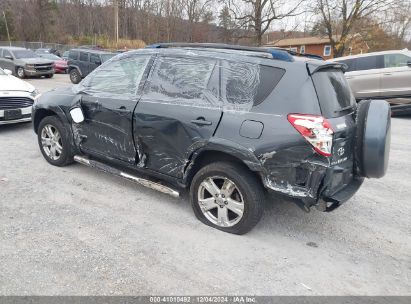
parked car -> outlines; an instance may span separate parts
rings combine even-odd
[[[44,76],[47,78],[53,77],[54,73],[54,65],[53,61],[39,57],[39,55],[30,50],[24,48],[16,47],[0,47],[0,68],[11,70],[13,74],[20,78],[24,78],[27,76]]]
[[[406,50],[399,50],[370,53],[337,58],[328,61],[333,62],[337,62],[346,64],[348,68],[345,75],[357,100],[372,98],[387,99],[403,97],[411,98],[411,51]]]
[[[116,54],[98,50],[80,49],[73,49],[69,51],[68,71],[70,75],[70,79],[72,83],[77,84],[85,77],[101,64],[116,55]]]
[[[52,165],[63,166],[75,161],[125,178],[177,197],[182,188],[187,188],[195,215],[205,224],[230,233],[243,234],[250,230],[261,218],[266,190],[292,197],[305,211],[314,206],[323,211],[331,211],[352,197],[362,184],[365,177],[378,178],[384,175],[387,167],[390,142],[390,109],[388,103],[382,100],[364,101],[357,105],[343,73],[343,65],[290,55],[288,51],[213,44],[160,44],[150,48],[124,53],[103,64],[76,86],[45,93],[33,107],[33,126],[38,138],[39,147],[45,159]]]
[[[52,48],[38,48],[40,49],[36,49],[35,52],[39,54],[53,54],[60,57],[61,55],[60,51],[56,49]]]
[[[38,91],[30,84],[11,75],[13,71],[0,69],[0,125],[14,123],[29,121],[31,120],[31,110],[33,103],[40,95]]]
[[[39,54],[40,57],[55,61],[54,62],[54,69],[55,73],[67,73],[68,69],[68,66],[67,61],[63,60],[62,58],[57,56],[53,54],[49,54],[43,53],[45,54]]]

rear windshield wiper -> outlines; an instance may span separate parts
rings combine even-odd
[[[357,107],[354,105],[348,105],[350,106],[343,107],[335,111],[334,112],[334,113],[338,113],[348,110],[353,110]]]

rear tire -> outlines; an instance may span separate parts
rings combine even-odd
[[[41,151],[46,161],[55,166],[59,166],[60,167],[65,166],[73,162],[73,156],[70,151],[72,151],[70,142],[66,135],[65,129],[63,125],[59,119],[55,116],[47,116],[41,120],[39,125],[37,134],[38,136],[38,143]]]
[[[78,84],[81,80],[81,76],[77,69],[73,68],[75,69],[70,70],[70,79],[73,84]]]
[[[199,170],[192,180],[190,191],[190,199],[195,214],[198,219],[205,224],[223,231],[235,234],[244,234],[248,232],[258,223],[262,216],[265,197],[264,190],[259,179],[246,168],[240,164],[228,162],[217,162],[208,165]]]

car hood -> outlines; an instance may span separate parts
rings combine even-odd
[[[35,90],[35,87],[32,85],[15,77],[11,75],[0,75],[0,91],[24,91],[31,92]]]
[[[52,60],[40,58],[22,58],[17,60],[27,64],[52,64],[53,62]]]

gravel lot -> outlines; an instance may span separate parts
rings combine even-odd
[[[393,118],[391,159],[388,175],[380,180],[368,180],[353,199],[332,213],[326,214],[314,210],[308,215],[288,200],[271,198],[261,223],[250,233],[243,236],[230,235],[208,227],[196,220],[186,198],[176,199],[78,164],[60,168],[49,165],[42,157],[30,124],[0,126],[0,295],[148,295],[152,294],[169,295],[225,295],[229,294],[274,295],[411,295],[411,118]],[[51,80],[42,79],[28,80],[42,91],[69,84],[68,75],[57,75]]]

